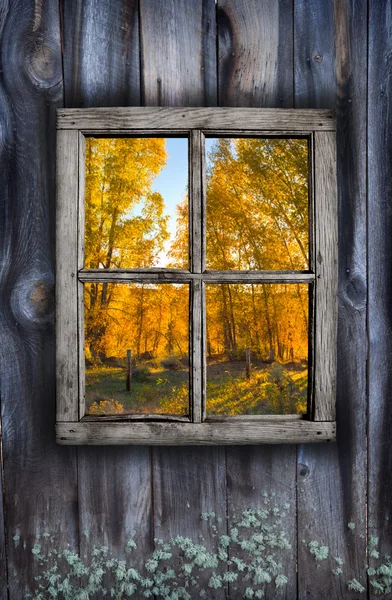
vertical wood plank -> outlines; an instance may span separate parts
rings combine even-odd
[[[210,0],[197,0],[190,2],[183,0],[166,0],[162,2],[155,0],[140,0],[142,88],[142,103],[146,106],[215,106],[217,101],[216,74],[215,4]]]
[[[297,107],[306,108],[337,107],[337,157],[339,216],[339,292],[337,409],[337,444],[329,446],[304,445],[300,447],[298,457],[298,568],[299,598],[328,597],[339,599],[357,598],[358,594],[348,591],[347,581],[355,577],[365,586],[366,514],[366,365],[367,355],[366,322],[366,133],[364,125],[366,118],[367,5],[365,0],[306,1],[296,0],[294,31],[295,57],[295,99]],[[319,540],[329,547],[331,556],[340,556],[344,561],[344,579],[332,575],[329,560],[322,563],[317,571],[314,559],[301,542],[305,540]],[[348,528],[349,521],[356,524],[355,533]]]
[[[37,565],[32,558],[31,549],[38,535],[47,532],[53,535],[57,548],[77,548],[77,484],[75,450],[61,448],[55,444],[55,391],[54,302],[53,286],[55,219],[55,110],[62,102],[62,75],[58,2],[51,0],[45,3],[23,2],[3,3],[0,11],[2,56],[6,57],[8,68],[3,67],[0,85],[2,133],[1,152],[0,239],[0,285],[2,293],[0,316],[0,387],[2,418],[6,524],[9,582],[9,597],[13,599],[24,598],[37,587]]]
[[[99,0],[67,0],[63,2],[64,46],[64,83],[66,107],[101,106],[129,106],[138,105],[140,100],[140,67],[138,25],[138,0],[103,2]]]
[[[123,2],[119,0],[111,0],[103,3],[96,0],[72,0],[63,4],[64,42],[65,95],[67,107],[128,105],[138,103],[140,95],[138,18],[137,2]],[[81,552],[89,551],[94,545],[104,544],[110,547],[117,555],[121,556],[131,530],[135,529],[139,560],[143,561],[152,547],[151,510],[151,463],[149,449],[132,447],[112,448],[78,448],[80,542]]]
[[[217,93],[216,70],[215,5],[213,0],[197,0],[193,2],[182,0],[171,0],[167,2],[158,2],[154,0],[141,0],[142,77],[143,101],[145,105],[176,106],[210,106],[216,104]],[[200,520],[201,512],[213,512],[222,518],[224,527],[226,511],[225,468],[224,448],[162,448],[153,448],[154,531],[156,537],[167,539],[176,534],[188,536],[197,541],[202,533],[207,545],[214,546],[214,533],[206,523]],[[224,598],[224,591],[208,589],[207,580],[202,582],[210,598]]]
[[[2,447],[2,440],[1,425],[0,428],[0,470],[1,468],[0,477],[0,600],[7,600],[8,596],[7,581],[7,561],[6,544],[5,531],[6,527],[4,507],[4,497],[5,491],[3,454]]]
[[[391,327],[392,323],[391,306],[392,278],[391,262],[392,258],[392,187],[392,151],[390,137],[392,122],[391,117],[392,71],[391,66],[392,38],[392,8],[390,2],[382,3],[373,0],[369,1],[369,70],[368,93],[368,167],[369,189],[368,223],[369,297],[369,340],[370,344],[369,361],[369,455],[368,514],[369,534],[380,539],[379,549],[381,556],[392,553],[392,521],[391,480],[392,465],[391,436],[392,416],[390,406],[392,383],[391,357],[392,345]],[[370,560],[371,566],[379,561]],[[374,589],[369,596],[375,598]],[[390,598],[389,593],[380,598]]]
[[[285,1],[278,3],[271,0],[253,1],[218,0],[219,105],[261,107],[291,107],[293,95],[292,3]],[[282,557],[283,571],[288,578],[288,584],[283,590],[282,597],[291,600],[297,597],[296,558],[297,539],[296,532],[296,446],[266,447],[252,447],[243,448],[233,447],[227,449],[228,513],[229,526],[244,509],[265,507],[263,493],[275,492],[281,503],[290,505],[285,522],[285,530],[293,550]],[[271,600],[277,596],[271,585],[266,594],[266,599]],[[245,592],[245,585],[236,594]]]
[[[74,299],[78,297],[78,284],[77,280],[78,266],[78,203],[79,135],[77,131],[59,131],[57,137],[57,196],[56,229],[57,234],[56,255],[56,371],[57,406],[56,415],[57,421],[77,421],[79,416],[78,405],[79,401],[78,372],[78,306]]]
[[[292,18],[293,12],[291,0],[236,0],[218,0],[218,41],[219,63],[219,106],[288,108],[292,106],[293,96],[293,73]]]
[[[314,390],[316,401],[314,411],[314,420],[319,421],[335,421],[335,410],[336,395],[337,313],[337,270],[338,248],[338,222],[336,176],[336,137],[334,132],[314,132],[315,156],[315,196],[316,200],[315,217],[315,233],[317,253],[315,260],[316,287],[315,360]]]

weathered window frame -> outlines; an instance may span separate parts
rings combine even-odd
[[[331,110],[212,108],[93,108],[89,109],[62,109],[58,111],[57,138],[57,281],[56,293],[57,411],[56,425],[57,441],[61,444],[137,444],[172,445],[291,443],[333,441],[336,436],[335,409],[336,379],[337,275],[337,199],[336,182],[335,113]],[[143,420],[134,416],[93,417],[85,415],[82,382],[84,378],[83,325],[83,283],[90,281],[128,282],[133,281],[190,283],[193,313],[201,316],[204,299],[204,282],[310,283],[313,289],[312,350],[312,403],[309,415],[206,417],[203,408],[203,320],[195,316],[191,330],[192,409],[189,421],[168,420],[158,415]],[[310,167],[310,269],[306,271],[278,271],[227,272],[205,271],[205,250],[203,242],[205,189],[203,135],[306,137],[309,141]],[[85,168],[84,153],[86,136],[127,135],[189,135],[190,163],[189,193],[190,201],[191,259],[190,271],[161,269],[90,270],[83,267],[84,178]]]

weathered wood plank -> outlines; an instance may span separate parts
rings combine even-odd
[[[175,106],[213,106],[217,103],[215,4],[214,0],[196,0],[192,3],[181,0],[170,0],[166,3],[153,0],[141,0],[141,26],[143,77],[143,103],[148,106],[154,105]],[[200,521],[200,513],[213,512],[224,519],[226,514],[225,473],[225,457],[223,448],[207,448],[181,449],[153,448],[154,530],[163,540],[177,533],[197,539],[202,532],[208,545],[214,546],[214,532]],[[209,598],[224,599],[224,590],[211,590],[204,581],[204,586]],[[184,111],[179,110],[176,117],[177,125],[182,125]],[[160,119],[162,109],[157,109],[157,123]],[[175,109],[169,108],[166,114],[176,114]]]
[[[216,74],[215,5],[209,0],[201,0],[193,2],[185,2],[181,0],[168,0],[163,3],[152,0],[141,0],[140,7],[142,88],[142,104],[148,106],[216,106]]]
[[[67,0],[63,5],[64,80],[65,96],[65,106],[70,107],[93,106],[126,106],[140,104],[140,67],[138,25],[138,0],[101,2],[100,0]]]
[[[48,532],[54,536],[56,548],[77,549],[78,532],[77,509],[77,477],[75,453],[55,445],[55,373],[53,271],[55,224],[55,110],[62,101],[62,77],[58,2],[3,2],[0,17],[2,68],[0,87],[1,138],[0,251],[0,283],[2,294],[0,317],[0,388],[2,420],[4,471],[4,502],[7,519],[6,529],[9,582],[9,597],[13,599],[24,598],[36,588],[37,563],[32,558],[31,549],[38,535]]]
[[[118,558],[126,559],[125,546],[132,536],[138,547],[132,557],[132,563],[139,567],[146,559],[147,552],[150,548],[151,522],[151,462],[145,458],[149,453],[145,447],[133,448],[105,447],[107,448],[83,448],[83,453],[79,457],[79,513],[81,544],[82,550],[91,549],[95,546],[106,546],[113,550]]]
[[[269,108],[284,107],[279,114],[286,115],[294,114],[301,122],[301,113],[292,113],[293,83],[292,28],[293,22],[292,3],[285,0],[278,3],[271,0],[254,1],[218,0],[218,43],[220,60],[219,65],[219,103],[228,106],[262,107],[268,116]],[[294,551],[282,558],[283,571],[290,581],[281,595],[288,600],[297,598],[296,555],[296,506],[295,467],[296,451],[294,446],[280,447],[257,447],[240,449],[235,447],[227,449],[228,506],[229,526],[235,519],[236,515],[249,508],[259,508],[264,498],[260,495],[264,491],[269,493],[275,492],[290,505],[287,518],[287,537]],[[275,590],[271,589],[266,592],[267,600],[276,598]]]
[[[367,7],[364,0],[311,1],[298,0],[295,4],[295,100],[298,107],[334,107],[337,100],[337,139],[339,210],[339,320],[338,325],[337,444],[333,446],[301,446],[298,455],[298,578],[300,599],[329,597],[339,599],[358,598],[358,593],[348,591],[347,581],[355,577],[366,587],[363,570],[365,564],[366,440],[366,363],[367,353],[366,330],[366,128],[366,70],[367,58],[366,35]],[[331,556],[340,556],[344,561],[344,578],[335,577],[331,572],[331,563],[324,561],[316,571],[314,558],[303,548],[302,539],[319,541],[329,546]],[[347,527],[349,521],[356,524],[355,534]]]
[[[336,140],[334,132],[316,132],[314,137],[315,143],[314,153],[315,157],[315,242],[316,246],[315,269],[316,273],[315,294],[316,321],[315,325],[314,392],[314,420],[319,421],[335,421],[336,411],[337,326],[337,294],[338,274],[337,270],[338,248],[338,215],[336,181]]]
[[[336,435],[336,425],[332,422],[314,422],[303,420],[271,420],[267,419],[247,422],[239,421],[205,422],[200,424],[179,422],[173,423],[152,422],[138,423],[128,422],[88,421],[84,420],[78,423],[56,423],[57,441],[61,444],[83,444],[102,445],[115,444],[180,445],[228,445],[271,444],[311,442],[334,442]],[[205,478],[210,477],[210,473],[205,472]],[[162,448],[161,452],[165,453],[166,449]],[[233,448],[234,454],[238,449]]]
[[[78,295],[78,284],[76,275],[78,268],[78,206],[79,136],[78,132],[61,131],[57,136],[57,200],[56,223],[57,242],[56,247],[56,276],[57,280],[56,291],[56,397],[57,405],[56,418],[60,421],[75,421],[79,418],[78,331],[78,304],[75,300]]]
[[[334,110],[301,110],[258,108],[232,108],[228,109],[220,107],[212,109],[204,108],[138,108],[134,107],[130,109],[124,108],[96,108],[82,111],[78,109],[58,110],[57,125],[59,129],[79,129],[83,131],[88,131],[112,129],[117,131],[134,129],[149,130],[177,130],[181,131],[198,128],[204,130],[243,130],[288,131],[301,133],[311,130],[333,131],[336,127]]]
[[[369,4],[369,72],[368,95],[368,180],[369,197],[368,213],[369,309],[369,424],[368,431],[369,457],[368,514],[369,534],[380,539],[378,548],[381,556],[392,553],[392,528],[391,479],[392,465],[391,436],[392,416],[390,406],[392,383],[392,373],[390,359],[392,348],[391,326],[392,260],[392,191],[391,187],[392,167],[392,151],[390,137],[392,124],[391,105],[392,83],[391,55],[392,49],[392,16],[390,3],[382,3],[371,0]],[[371,589],[370,597],[376,599],[375,590]],[[371,566],[381,562],[369,559]],[[390,594],[380,596],[387,599]]]
[[[218,21],[219,79],[219,106],[255,107],[259,106],[279,108],[291,106],[293,101],[292,54],[293,50],[292,29],[292,2],[288,0],[277,2],[273,0],[244,0],[234,2],[230,0],[219,0],[217,17]]]
[[[154,533],[156,537],[165,539],[177,535],[186,536],[199,543],[201,535],[204,539],[203,544],[212,548],[216,548],[216,535],[208,522],[201,519],[201,515],[214,513],[219,520],[214,523],[218,533],[226,533],[226,488],[225,465],[222,459],[222,448],[186,448],[168,448],[163,452],[155,452],[154,463]],[[206,591],[209,599],[225,598],[223,590],[215,590],[208,587],[209,575],[200,574],[200,587]],[[197,592],[194,597],[199,597]]]
[[[137,3],[133,1],[124,3],[120,0],[110,0],[104,3],[94,0],[75,0],[63,4],[64,42],[65,99],[68,106],[108,106],[138,103],[140,97],[138,16]],[[79,487],[79,521],[82,534],[80,542],[81,552],[88,552],[96,544],[105,542],[116,554],[121,555],[124,549],[124,542],[131,527],[137,532],[138,544],[138,555],[141,561],[152,548],[151,521],[151,460],[148,448],[125,448],[119,449],[91,448],[79,448],[78,453]]]
[[[1,426],[0,429],[0,466],[1,470],[0,477],[0,600],[8,600],[7,575],[7,563],[6,542],[5,533],[6,525],[5,521],[4,504],[5,483],[4,480],[2,442]]]

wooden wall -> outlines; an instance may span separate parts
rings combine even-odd
[[[392,190],[392,120],[389,99],[392,89],[392,0],[139,0],[1,0],[0,5],[1,64],[0,69],[0,385],[2,420],[2,477],[0,485],[0,598],[19,600],[34,586],[33,562],[13,536],[20,535],[30,543],[45,530],[56,535],[57,544],[82,551],[102,541],[120,553],[131,530],[136,530],[141,559],[152,548],[154,536],[165,538],[175,533],[211,539],[211,529],[199,518],[201,511],[227,515],[230,521],[239,509],[260,506],[263,491],[274,491],[291,506],[288,532],[294,550],[284,568],[290,580],[283,599],[357,599],[324,564],[317,570],[300,540],[321,539],[345,561],[346,579],[361,576],[366,562],[366,522],[372,535],[380,536],[383,551],[392,554],[392,503],[391,394]],[[338,119],[338,168],[340,248],[338,356],[338,440],[337,445],[223,448],[69,448],[56,446],[54,439],[54,344],[53,315],[55,192],[54,180],[55,108],[122,105],[171,106],[336,107]],[[346,525],[355,522],[355,535]],[[225,598],[223,591],[209,597]]]

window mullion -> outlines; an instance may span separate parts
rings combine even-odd
[[[203,251],[204,247],[203,206],[203,157],[204,151],[203,136],[200,130],[192,130],[190,136],[190,221],[191,225],[190,230],[191,269],[192,273],[200,273],[204,270]],[[191,342],[191,409],[192,421],[198,423],[202,422],[203,406],[203,376],[202,372],[203,362],[203,313],[202,290],[203,286],[201,280],[193,280],[191,284],[191,303],[190,320]]]

